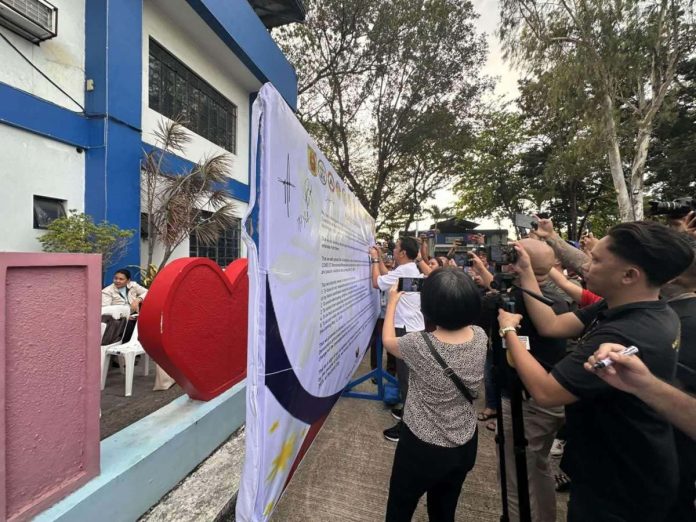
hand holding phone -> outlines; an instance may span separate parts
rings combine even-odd
[[[397,290],[407,292],[420,292],[424,279],[421,277],[400,277],[398,281]]]

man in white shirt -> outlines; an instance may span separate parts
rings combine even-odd
[[[394,262],[396,266],[394,270],[388,271],[382,260],[381,252],[375,247],[370,248],[372,287],[386,292],[403,277],[418,278],[428,274],[431,269],[419,255],[419,245],[416,239],[412,237],[403,237],[397,241],[393,253]],[[420,307],[420,294],[416,292],[407,292],[400,299],[395,312],[395,326],[397,338],[407,333],[425,330],[424,320]],[[408,369],[401,359],[397,359],[396,367],[402,403],[406,400],[408,388]],[[400,421],[395,426],[384,431],[384,435],[387,440],[398,442],[401,425],[401,416],[402,408],[393,408],[392,415]]]

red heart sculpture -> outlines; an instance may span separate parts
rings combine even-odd
[[[244,378],[246,373],[248,293],[247,259],[237,259],[223,272],[218,265],[206,258],[180,258],[166,265],[153,282],[141,309],[138,323],[139,339],[145,350],[194,400],[209,400],[220,394]]]

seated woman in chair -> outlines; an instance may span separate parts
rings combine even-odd
[[[131,281],[131,272],[127,269],[120,269],[115,272],[112,284],[106,287],[102,290],[102,307],[112,305],[121,305],[128,304],[131,308],[131,313],[137,313],[142,302],[147,293],[147,289],[135,282]]]
[[[131,272],[127,269],[120,269],[115,272],[112,284],[106,287],[102,290],[102,307],[116,305],[129,305],[130,311],[132,321],[128,321],[128,326],[125,325],[125,321],[121,324],[115,324],[121,321],[110,316],[103,316],[101,321],[106,322],[107,327],[102,338],[102,344],[110,344],[121,339],[125,342],[129,340],[135,325],[133,314],[137,314],[142,303],[147,293],[147,289],[136,283],[131,280]]]

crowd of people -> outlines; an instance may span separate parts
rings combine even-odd
[[[486,258],[470,251],[470,271],[449,259],[431,258],[423,244],[408,236],[397,241],[388,259],[377,246],[370,249],[372,285],[384,294],[382,344],[395,360],[403,408],[391,411],[400,423],[384,431],[384,437],[397,443],[392,472],[386,518],[389,522],[410,520],[421,497],[426,494],[429,520],[453,521],[462,486],[476,459],[478,422],[503,433],[509,520],[519,520],[522,502],[518,495],[509,383],[492,379],[492,336],[501,336],[510,373],[521,385],[530,520],[555,522],[557,480],[548,461],[555,438],[566,440],[561,466],[570,489],[568,521],[696,521],[696,268],[696,212],[661,224],[650,220],[613,226],[601,240],[587,235],[578,249],[559,237],[550,219],[540,219],[529,237],[514,243],[515,262],[493,268]],[[396,287],[402,277],[424,277],[420,292],[399,292]],[[473,404],[483,381],[486,398],[485,409],[477,413]],[[504,290],[497,284],[498,274],[507,272],[514,283]],[[514,312],[500,309],[500,291],[514,306]],[[637,353],[627,356],[626,347],[636,347]],[[543,302],[521,289],[543,296]]]

